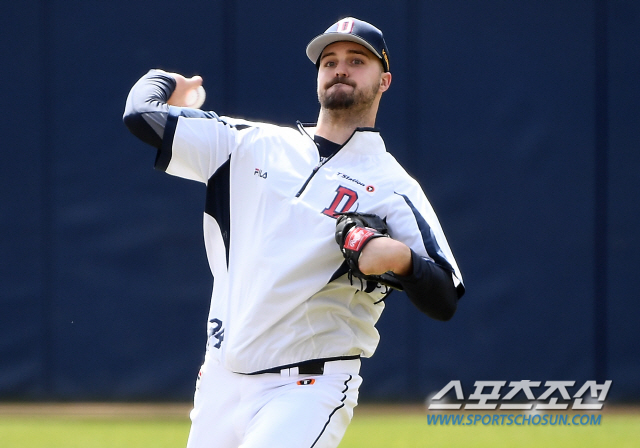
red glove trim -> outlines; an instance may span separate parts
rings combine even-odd
[[[370,238],[377,233],[366,228],[360,227],[355,227],[348,232],[344,244],[344,248],[354,251],[359,252],[364,245]]]

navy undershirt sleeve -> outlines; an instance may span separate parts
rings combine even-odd
[[[421,257],[411,249],[413,269],[411,274],[407,276],[396,276],[404,288],[404,290],[411,301],[420,311],[437,320],[446,321],[452,318],[457,308],[458,292],[454,285],[451,273],[430,260]]]
[[[176,86],[176,82],[173,77],[159,70],[151,70],[136,83],[131,90],[127,99],[123,120],[129,130],[142,141],[160,149],[162,142],[163,133],[169,111],[167,102]]]

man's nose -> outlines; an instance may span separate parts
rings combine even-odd
[[[348,77],[348,75],[347,64],[343,62],[339,62],[335,67],[335,76],[338,77]]]

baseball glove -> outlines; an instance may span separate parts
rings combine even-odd
[[[335,238],[348,265],[350,277],[352,276],[360,279],[364,281],[377,283],[402,291],[403,287],[392,272],[388,272],[381,275],[365,275],[359,269],[358,261],[361,253],[365,246],[373,239],[383,237],[389,238],[388,229],[385,221],[377,215],[373,214],[353,212],[347,212],[345,213],[337,213],[338,216],[336,226]]]

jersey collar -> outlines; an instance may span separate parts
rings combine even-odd
[[[339,152],[346,150],[364,154],[378,154],[386,152],[386,147],[378,129],[371,127],[358,127],[340,149]],[[298,120],[296,123],[299,131],[302,135],[306,135],[312,142],[316,129],[316,123],[302,123]]]

